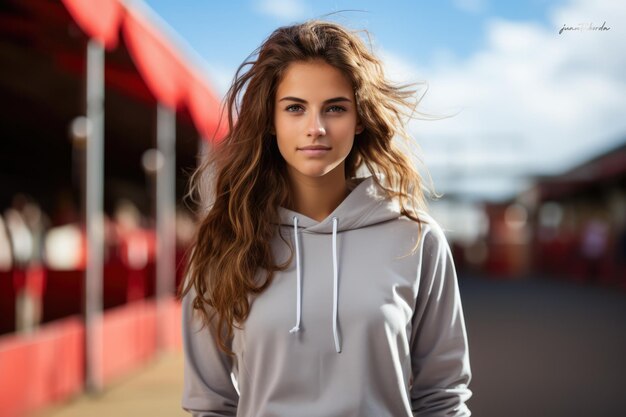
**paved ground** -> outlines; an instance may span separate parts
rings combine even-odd
[[[569,282],[532,279],[512,281],[490,281],[462,277],[460,283],[470,346],[470,355],[474,377],[470,385],[475,394],[468,404],[477,417],[585,417],[626,416],[626,404],[624,400],[624,384],[626,373],[626,292],[622,289],[586,286]]]
[[[626,290],[586,286],[567,282],[532,279],[509,281],[486,280],[461,275],[460,283],[470,346],[470,356],[474,376],[470,385],[474,394],[469,403],[474,415],[480,417],[585,417],[626,416],[626,406],[623,401],[626,370]],[[62,407],[47,410],[36,417],[165,416],[189,416],[180,409],[182,356],[171,354],[160,359],[138,373],[110,387],[98,398],[81,397]]]
[[[183,358],[182,354],[168,353],[141,370],[141,371],[106,388],[99,397],[81,396],[65,404],[51,408],[36,414],[32,417],[148,417],[163,417],[190,416],[179,407],[182,387],[182,374]]]

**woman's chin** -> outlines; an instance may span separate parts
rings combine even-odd
[[[315,178],[321,178],[325,176],[331,175],[333,171],[338,167],[334,166],[321,166],[313,167],[309,166],[307,167],[297,167],[293,170],[297,171],[297,175],[304,177]]]

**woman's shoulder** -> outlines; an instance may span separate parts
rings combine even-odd
[[[410,223],[414,229],[418,231],[420,240],[420,246],[423,246],[426,251],[440,250],[438,249],[448,246],[448,241],[444,229],[439,221],[436,220],[431,214],[424,210],[420,209],[415,211],[414,216],[416,218],[411,218],[405,215],[402,216],[398,219]]]

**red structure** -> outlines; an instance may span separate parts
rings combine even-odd
[[[198,132],[204,137],[210,140],[223,137],[226,132],[225,123],[220,124],[219,102],[201,74],[181,58],[180,54],[172,44],[146,17],[147,9],[138,9],[139,4],[133,7],[128,6],[129,3],[119,0],[104,0],[96,2],[81,0],[62,0],[74,20],[89,37],[99,40],[109,50],[115,50],[121,41],[126,47],[141,78],[148,88],[152,96],[162,103],[174,109],[186,109],[190,115]],[[129,74],[111,65],[108,73],[111,84],[125,91],[132,91],[139,99],[143,95],[141,87],[129,82]]]
[[[534,195],[535,205],[533,224],[534,228],[535,268],[551,276],[573,279],[579,282],[615,285],[626,288],[626,143],[574,167],[563,174],[557,176],[538,179],[535,188],[528,193]]]
[[[172,298],[160,309],[155,300],[155,279],[154,180],[141,164],[144,152],[155,147],[157,106],[166,107],[175,114],[176,198],[179,202],[185,191],[188,172],[196,166],[201,139],[209,141],[218,140],[226,134],[227,125],[221,123],[220,101],[184,46],[142,4],[117,0],[7,0],[0,5],[0,133],[0,216],[10,206],[15,195],[25,193],[38,203],[52,226],[75,225],[81,237],[80,252],[85,250],[84,203],[80,196],[84,185],[84,144],[72,141],[69,133],[73,120],[86,114],[86,52],[88,41],[98,40],[105,48],[104,71],[104,209],[107,225],[112,224],[118,203],[123,200],[131,201],[142,214],[142,223],[131,234],[106,234],[104,268],[102,335],[102,379],[108,383],[151,358],[160,346],[173,349],[180,349],[180,307]],[[85,324],[84,317],[85,269],[84,260],[72,269],[60,269],[44,264],[40,274],[28,273],[18,265],[0,272],[0,376],[0,416],[18,416],[81,392],[85,387]],[[26,285],[40,293],[43,303],[43,325],[27,337],[14,333],[17,292]],[[129,245],[146,247],[145,262],[139,264],[131,259]],[[177,245],[177,283],[180,279],[184,246]]]
[[[534,186],[509,201],[485,204],[485,211],[489,220],[488,232],[484,239],[484,254],[480,263],[472,266],[480,272],[495,278],[513,278],[526,276],[530,273],[551,278],[567,279],[578,283],[608,285],[626,289],[626,144],[622,144],[557,175],[536,178]]]

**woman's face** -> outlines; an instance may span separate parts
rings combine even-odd
[[[301,175],[308,177],[320,177],[339,169],[343,176],[345,159],[352,149],[355,135],[364,129],[358,121],[355,99],[351,83],[339,70],[323,61],[310,62],[295,62],[289,65],[278,86],[275,98],[274,129],[279,150],[286,162],[290,176]]]

